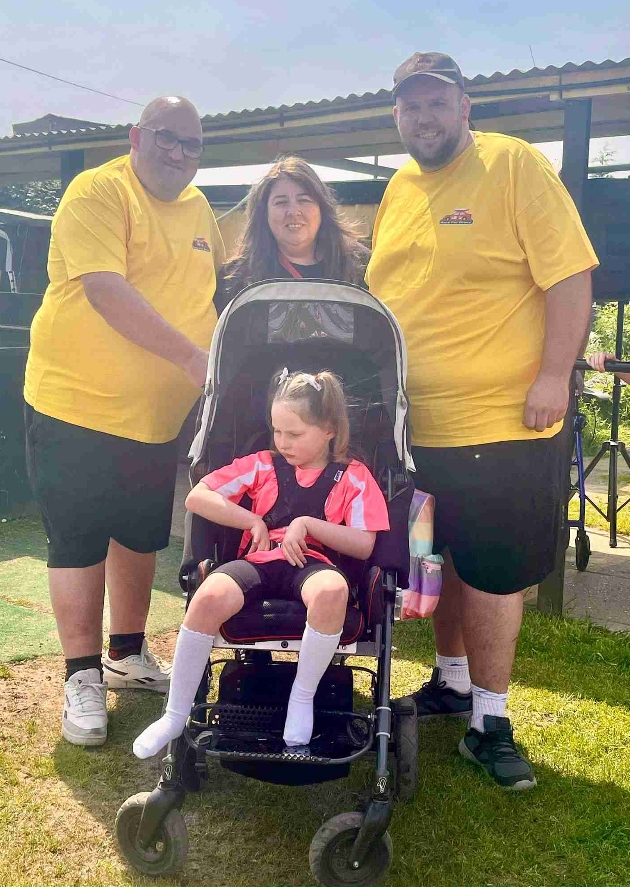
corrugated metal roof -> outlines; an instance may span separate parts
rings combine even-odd
[[[379,105],[391,101],[391,89],[382,89],[375,93],[368,92],[358,95],[354,93],[344,97],[338,96],[333,99],[325,99],[290,105],[273,106],[207,115],[201,118],[205,130],[217,124],[234,123],[267,115],[299,114],[305,112],[321,113],[330,109],[341,110],[342,106],[362,106]],[[556,76],[565,73],[599,71],[630,66],[630,57],[618,62],[608,59],[599,63],[589,61],[579,64],[569,62],[560,67],[550,66],[543,68],[535,67],[526,71],[514,69],[508,73],[496,72],[489,76],[479,74],[472,78],[465,78],[466,85],[473,88],[490,84],[503,84],[507,81],[511,81],[548,76]],[[58,140],[54,137],[87,134],[114,136],[118,134],[125,135],[133,124],[115,125],[100,124],[91,126],[40,133],[22,133],[0,138],[0,143],[30,140],[44,141],[48,139],[52,142]]]
[[[524,72],[514,68],[510,73],[496,72],[489,76],[477,75],[472,79],[465,78],[465,82],[470,85],[478,85],[492,83],[499,83],[511,79],[519,79],[525,77],[535,77],[557,75],[563,73],[582,71],[613,69],[630,65],[630,56],[618,62],[608,59],[598,64],[589,60],[579,64],[569,62],[561,67],[551,66],[544,68],[535,67]]]

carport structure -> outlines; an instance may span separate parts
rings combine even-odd
[[[563,177],[579,205],[587,168],[589,137],[630,135],[630,57],[622,61],[587,62],[507,74],[479,75],[465,82],[471,99],[474,128],[514,135],[532,142],[564,141]],[[379,164],[378,157],[401,152],[402,148],[393,120],[391,92],[385,88],[378,92],[286,106],[209,115],[202,118],[205,146],[200,165],[203,169],[271,162],[280,153],[297,153],[312,162],[339,169],[368,173],[376,178],[389,178],[395,170]],[[130,124],[113,126],[94,124],[51,116],[14,127],[14,135],[0,139],[0,184],[60,178],[65,185],[80,170],[97,166],[127,151]],[[357,162],[353,157],[375,158],[371,163]]]
[[[466,78],[466,90],[472,101],[473,128],[513,135],[534,143],[563,141],[562,179],[582,212],[585,206],[590,138],[630,135],[630,57],[620,61],[570,63],[560,66]],[[380,163],[378,158],[403,151],[393,120],[391,91],[383,89],[376,92],[285,106],[203,116],[204,150],[199,167],[210,168],[268,163],[281,153],[295,153],[314,163],[336,169],[365,173],[384,183],[396,171]],[[79,171],[99,165],[127,152],[130,124],[112,126],[50,116],[14,127],[14,135],[0,139],[0,185],[61,178],[64,188]],[[545,610],[562,612],[564,549],[559,545],[557,571],[540,587],[539,603]],[[615,294],[630,299],[630,279],[625,274],[624,292]],[[630,168],[627,164],[605,167],[609,171]],[[356,157],[373,158],[370,162],[356,161]]]

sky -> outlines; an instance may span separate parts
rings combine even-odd
[[[0,57],[112,94],[127,102],[108,98],[50,80],[0,62],[2,93],[0,135],[11,134],[11,125],[50,113],[113,124],[136,122],[142,105],[160,94],[183,94],[194,102],[202,115],[359,94],[390,87],[393,69],[415,51],[440,50],[453,54],[467,77],[533,67],[532,55],[537,67],[611,59],[618,62],[630,55],[630,3],[626,0],[556,2],[551,12],[548,0],[464,3],[447,0],[431,4],[400,0],[320,0],[310,3],[281,0],[234,0],[172,3],[167,0],[111,0],[106,4],[90,0],[31,0],[27,3],[1,0]],[[630,138],[608,141],[616,152],[615,163],[630,161]],[[222,172],[222,181],[251,180],[252,171]],[[340,179],[342,174],[328,170],[327,178]]]

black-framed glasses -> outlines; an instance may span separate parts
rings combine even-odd
[[[203,145],[202,141],[196,138],[181,138],[175,133],[166,129],[155,129],[145,126],[138,126],[138,129],[150,131],[154,133],[154,140],[157,147],[166,151],[172,151],[179,144],[182,148],[182,153],[187,157],[191,159],[199,159],[203,150]]]

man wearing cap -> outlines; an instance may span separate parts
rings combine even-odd
[[[449,55],[416,52],[394,74],[395,119],[402,141],[412,158],[390,180],[375,222],[372,257],[367,274],[370,290],[390,307],[404,329],[409,357],[408,380],[417,486],[436,496],[435,549],[445,551],[444,588],[433,622],[438,660],[430,681],[414,694],[420,719],[450,714],[470,718],[468,730],[459,747],[461,755],[481,766],[502,788],[521,791],[537,784],[530,764],[515,747],[510,721],[505,715],[507,692],[522,615],[522,590],[541,581],[554,567],[560,498],[563,494],[561,427],[567,407],[571,369],[586,332],[591,305],[590,271],[598,263],[572,200],[547,160],[527,142],[499,134],[469,130],[470,103],[459,67]]]
[[[169,97],[152,100],[130,131],[131,153],[78,175],[69,186],[53,219],[48,269],[51,281],[32,327],[25,386],[28,471],[47,534],[50,593],[66,664],[62,736],[75,745],[101,745],[107,738],[106,688],[141,688],[166,693],[171,670],[149,653],[144,635],[157,551],[168,546],[177,461],[177,435],[205,380],[209,346],[217,315],[213,303],[217,268],[224,260],[223,244],[213,214],[201,191],[191,185],[203,148],[200,115],[186,98]],[[109,593],[110,639],[108,654],[102,661],[102,626],[105,583]]]

